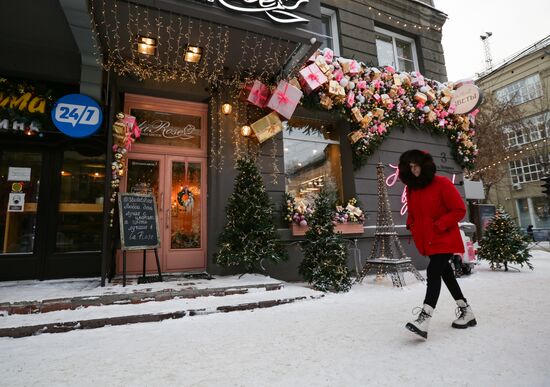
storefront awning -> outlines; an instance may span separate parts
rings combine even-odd
[[[159,81],[173,81],[190,82],[205,81],[212,85],[238,78],[256,77],[269,78],[278,75],[295,53],[312,44],[302,31],[299,35],[272,31],[273,27],[263,26],[255,19],[245,20],[242,15],[226,14],[222,21],[219,9],[189,2],[154,2],[156,8],[138,2],[90,0],[90,11],[97,41],[101,43],[97,48],[97,54],[103,56],[103,65],[106,70],[113,70],[116,74],[134,76],[140,79],[153,79]]]

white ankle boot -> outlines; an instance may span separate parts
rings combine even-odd
[[[463,329],[475,326],[477,322],[470,306],[463,300],[456,300],[458,307],[456,311],[457,319],[453,321],[452,326],[454,328]]]
[[[417,319],[413,321],[406,324],[406,328],[412,332],[417,334],[425,339],[427,339],[430,320],[433,314],[434,309],[430,305],[424,304],[423,308],[419,312]]]

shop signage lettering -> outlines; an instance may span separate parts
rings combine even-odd
[[[24,122],[14,120],[13,122],[8,119],[4,119],[0,118],[0,130],[8,130],[25,132],[25,130],[30,130],[28,131],[33,132],[36,134],[40,132],[40,125],[37,121],[33,121],[28,124]]]
[[[157,120],[152,121],[143,121],[138,124],[141,130],[141,136],[160,137],[170,139],[179,138],[177,139],[188,140],[194,138],[200,135],[200,129],[196,128],[194,125],[188,124],[184,127],[171,127],[171,123],[169,121]]]
[[[304,3],[308,4],[309,0],[296,0],[292,1],[284,0],[243,0],[239,1],[235,0],[218,0],[217,3],[224,8],[237,12],[248,13],[263,13],[273,21],[277,23],[285,24],[294,23],[306,23],[310,21],[291,12],[294,11]],[[215,0],[207,0],[208,3],[215,3]]]
[[[102,112],[100,106],[90,97],[80,94],[69,94],[59,99],[51,113],[52,120],[56,127],[62,132],[71,137],[78,138],[86,137],[95,133],[101,125],[102,121]]]
[[[20,111],[26,111],[30,113],[45,113],[46,107],[46,99],[41,97],[35,96],[29,92],[23,94],[18,96],[10,95],[5,95],[0,91],[0,108],[6,108],[17,109]]]
[[[455,114],[466,114],[471,112],[478,108],[482,101],[482,96],[480,91],[478,87],[473,84],[464,84],[457,89],[454,93],[451,102],[451,104],[455,105]]]

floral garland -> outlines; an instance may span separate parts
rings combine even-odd
[[[461,84],[443,83],[425,78],[418,72],[398,72],[389,66],[383,68],[369,67],[357,61],[334,56],[331,50],[327,48],[312,57],[306,67],[314,63],[328,80],[303,100],[304,104],[312,103],[327,110],[334,110],[351,122],[352,132],[348,135],[354,152],[354,163],[356,167],[364,165],[394,126],[424,128],[434,133],[446,135],[449,140],[453,156],[462,168],[472,170],[478,150],[473,140],[475,133],[474,127],[477,110],[468,115],[454,114],[455,108],[451,101],[454,91]]]
[[[284,195],[286,206],[286,210],[284,216],[284,220],[289,223],[293,223],[303,227],[307,227],[309,217],[314,213],[315,209],[311,204],[302,202],[298,204],[292,195],[285,193]],[[363,224],[365,220],[365,215],[358,205],[357,199],[351,198],[345,207],[337,205],[333,221],[334,224],[341,223],[358,223]]]
[[[110,215],[110,227],[113,227],[116,201],[120,187],[120,179],[123,177],[126,170],[126,163],[128,151],[130,150],[133,142],[140,137],[141,131],[136,122],[135,117],[121,113],[116,114],[117,121],[113,125],[113,145],[112,149],[113,153],[113,161],[111,165],[112,172],[111,185],[111,195],[110,200],[111,204]]]

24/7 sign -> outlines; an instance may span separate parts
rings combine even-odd
[[[59,99],[52,110],[52,120],[56,127],[62,132],[71,137],[80,138],[89,136],[95,133],[101,125],[103,117],[101,109],[95,100],[87,96],[80,94],[69,94]]]

